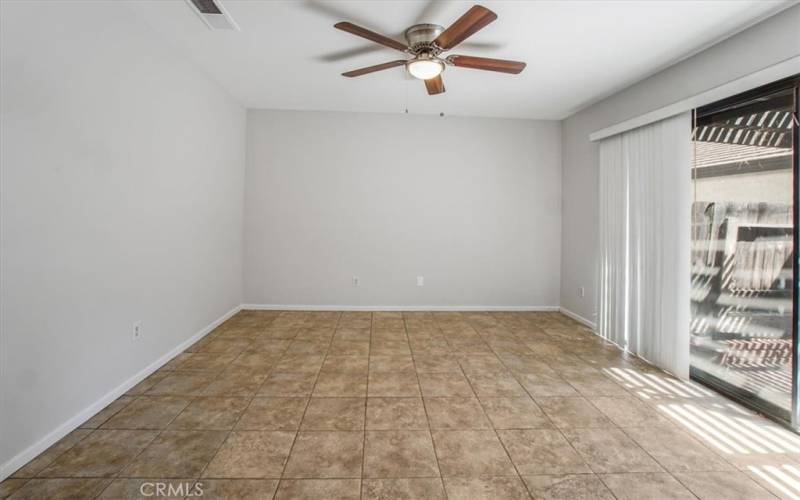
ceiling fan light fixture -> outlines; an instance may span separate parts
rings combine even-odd
[[[435,78],[443,72],[445,68],[445,64],[439,58],[421,56],[407,62],[406,66],[408,71],[413,77],[423,80]]]

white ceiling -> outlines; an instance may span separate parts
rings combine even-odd
[[[437,113],[452,115],[555,119],[562,118],[776,12],[793,2],[779,0],[639,1],[483,1],[479,3],[496,12],[499,18],[467,41],[485,45],[477,48],[455,48],[454,53],[527,61],[528,66],[520,76],[450,67],[443,74],[447,93],[428,97],[422,82],[408,77],[402,67],[351,79],[340,76],[340,72],[402,58],[404,54],[332,28],[335,22],[347,20],[403,41],[402,30],[416,22],[432,22],[446,27],[476,2],[415,0],[337,1],[219,0],[241,27],[241,31],[210,31],[183,0],[132,1],[131,7],[172,44],[187,55],[248,108],[390,112]],[[337,55],[352,50],[365,52],[346,59],[335,60]]]

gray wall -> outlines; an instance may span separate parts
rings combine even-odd
[[[591,132],[679,101],[800,54],[800,6],[794,6],[704,51],[565,119],[562,123],[562,218],[562,245],[561,306],[591,321],[595,321],[597,233],[597,172],[598,152],[597,145],[589,141],[588,137]],[[579,296],[579,287],[585,287],[586,293],[584,297]]]
[[[112,2],[2,2],[1,48],[2,128],[2,322],[0,354],[3,405],[0,417],[0,474],[6,473],[36,447],[70,426],[87,409],[241,302],[242,220],[246,114],[243,108],[183,58],[173,54],[123,4]],[[141,320],[142,337],[133,342],[132,325]]]
[[[560,122],[328,112],[248,111],[248,153],[245,200],[245,302],[255,304],[389,306],[557,306],[560,277]],[[416,287],[416,276],[425,276],[425,287]],[[351,278],[359,275],[362,286],[352,287]]]

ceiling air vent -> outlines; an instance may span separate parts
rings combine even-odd
[[[213,30],[233,30],[240,31],[239,27],[218,0],[185,0],[208,27]]]

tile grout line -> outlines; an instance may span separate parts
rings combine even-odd
[[[668,475],[685,487],[686,491],[696,498],[698,498],[696,494],[683,484],[675,474],[671,471],[660,461],[647,450],[633,437],[625,430],[626,428],[618,425],[613,421],[572,383],[567,379],[563,380],[575,389],[582,399],[586,400],[592,407],[596,409],[613,425],[615,429],[623,433],[640,450],[658,465],[664,473]],[[604,478],[603,474],[611,475],[614,474],[648,474],[644,472],[601,473],[595,472],[591,465],[587,464],[597,477],[615,497],[617,497]],[[642,401],[635,395],[631,389],[618,384],[609,377],[606,378],[620,387],[626,392],[625,396],[620,396],[610,395],[606,397],[631,397],[640,402]],[[668,423],[682,433],[693,439],[692,435],[682,430],[670,420]],[[590,363],[579,353],[575,353],[576,357],[588,364]],[[709,451],[718,456],[718,454],[703,444],[698,441],[698,443]],[[572,444],[567,438],[567,442],[572,446]]]
[[[84,430],[88,431],[85,435],[65,450],[57,455],[54,459],[50,461],[31,477],[22,478],[10,476],[8,479],[24,479],[25,481],[22,486],[34,479],[45,479],[39,476],[39,475],[72,449],[100,429],[100,427],[114,416],[132,403],[142,395],[132,396],[132,401],[104,420],[96,427],[92,428],[79,426],[62,439],[62,440],[78,430]],[[58,444],[58,442],[32,459],[27,465],[35,460]],[[127,393],[121,396],[107,405],[106,408],[114,402],[127,395]],[[95,417],[94,416],[86,420],[88,421]],[[99,411],[103,411],[105,408],[104,408]],[[104,488],[101,492],[105,490],[105,486]]]
[[[26,484],[34,479],[40,478],[39,474],[54,464],[60,458],[96,431],[98,429],[87,429],[88,433],[77,441],[71,446],[56,456],[53,460],[49,462],[31,477],[15,477],[11,476],[6,479],[24,479]],[[53,447],[52,446],[41,453],[27,464],[26,466]],[[80,429],[74,429],[71,433]],[[53,445],[54,447],[58,442]]]
[[[253,393],[244,409],[241,411],[220,445],[216,449],[214,454],[201,471],[195,484],[203,479],[203,475],[232,435],[242,418],[250,408],[254,400],[263,386],[269,378],[272,372],[272,366],[267,372],[265,378],[253,392]],[[276,314],[264,327],[264,332],[270,326],[280,314]],[[281,355],[288,349],[288,345],[282,352],[281,350]],[[243,355],[247,350],[246,348],[239,356]],[[276,483],[276,491],[278,486]],[[252,346],[252,341],[249,345]],[[222,478],[215,478],[218,480]]]
[[[252,402],[266,384],[274,370],[274,366],[283,358],[295,340],[299,333],[300,327],[292,327],[294,335],[289,339],[276,339],[279,340],[289,340],[285,348],[280,352],[280,356],[276,358],[275,362],[269,371],[263,382],[259,386],[256,390],[247,407],[240,415],[230,432],[233,432],[241,419],[252,404]],[[265,328],[266,331],[284,311],[279,311],[272,319]],[[272,497],[273,499],[275,497],[280,486],[281,478],[278,477]],[[281,476],[290,456],[288,453],[282,468]],[[298,425],[298,429],[295,433],[292,445],[293,446],[299,432],[299,423]],[[210,465],[211,461],[207,464]]]
[[[425,415],[428,428],[427,430],[430,440],[437,468],[439,472],[439,480],[446,500],[449,498],[445,485],[442,471],[438,455],[436,452],[436,446],[432,436],[433,432],[431,428],[431,423],[424,397],[419,380],[419,375],[417,371],[415,354],[414,353],[408,333],[408,326],[405,315],[403,315],[403,321],[405,334],[409,345],[409,350],[412,361],[417,382],[420,393],[420,397]],[[435,318],[432,319],[436,325]],[[436,324],[437,329],[440,328]]]
[[[295,445],[299,436],[301,427],[312,398],[316,389],[316,386],[319,380],[324,363],[327,358],[328,352],[333,341],[341,316],[341,312],[338,312],[336,323],[334,327],[334,332],[328,342],[328,347],[326,350],[319,368],[316,372],[316,376],[312,385],[305,408],[298,424],[298,428],[295,432],[295,436],[285,459],[280,476],[278,484],[274,493],[273,498],[277,495],[282,483],[286,480],[290,480],[295,478],[285,478],[286,470]],[[295,341],[296,336],[287,347],[287,351]]]
[[[549,414],[540,407],[543,414],[550,422],[554,430],[559,433],[564,440],[574,452],[583,462],[590,471],[593,476],[599,480],[610,494],[616,499],[620,500],[618,496],[607,484],[603,479],[587,462],[581,453],[577,450],[573,444],[566,436],[561,428],[557,426]],[[535,399],[528,389],[524,387],[524,385],[520,384],[531,399],[539,406]],[[533,494],[526,484],[530,495],[533,496]],[[508,368],[504,361],[501,359],[501,363]],[[544,363],[551,369],[553,368],[548,363]],[[568,385],[572,386],[568,381],[564,380]],[[514,374],[513,370],[509,370]]]
[[[488,422],[495,437],[503,449],[508,459],[515,471],[518,479],[524,488],[529,497],[533,499],[534,497],[524,480],[517,466],[514,462],[505,444],[496,429],[493,422],[488,417],[485,413],[483,406],[480,402],[480,398],[475,390],[474,386],[464,372],[464,375],[474,394]],[[486,341],[481,334],[480,329],[473,327],[475,330],[478,336],[492,351],[494,355],[507,370],[507,367],[503,361]],[[520,386],[524,391],[524,387]],[[461,368],[463,372],[463,366]]]
[[[369,312],[370,322],[370,331],[367,353],[367,371],[364,402],[364,427],[362,441],[362,451],[361,472],[361,476],[359,484],[359,498],[363,498],[364,494],[365,465],[367,441],[367,425],[369,398],[369,380],[371,372],[370,366],[372,346],[372,336],[374,328],[374,312]]]
[[[108,479],[110,479],[106,486],[96,495],[92,498],[97,498],[103,494],[117,479],[125,479],[119,475],[121,475],[125,469],[135,462],[144,452],[148,447],[158,440],[158,439],[170,424],[177,418],[177,413],[164,428],[159,430],[155,429],[158,431],[155,436],[144,445],[140,451],[133,457],[120,467],[121,468]],[[137,431],[144,431],[153,430],[153,429],[134,429]],[[117,429],[105,429],[112,431]],[[121,429],[124,430],[133,430],[131,429]],[[195,399],[192,396],[192,401]]]
[[[634,445],[658,465],[664,472],[677,480],[663,465],[637,442],[625,432],[622,428],[612,421],[584,395],[582,392],[566,379],[562,379],[568,384],[573,387],[579,395],[580,398],[586,400],[592,407],[597,409],[613,426],[613,428],[621,432],[634,443]],[[617,494],[611,489],[606,481],[603,477],[603,474],[646,474],[646,472],[601,473],[598,473],[590,464],[586,462],[582,455],[574,446],[564,433],[562,429],[554,424],[547,412],[542,411],[551,421],[554,427],[562,436],[565,440],[584,462],[596,478],[601,481],[606,488],[615,498],[619,498]],[[690,494],[696,498],[696,495],[687,488]],[[626,388],[621,386],[627,393],[631,392]],[[590,428],[576,428],[576,430],[584,430]],[[560,379],[561,375],[556,371]],[[627,395],[635,397],[631,394]],[[532,395],[530,397],[535,400]]]
[[[576,449],[574,445],[563,432],[564,430],[555,424],[550,416],[546,411],[542,410],[543,414],[549,419],[554,429],[558,432],[569,446],[584,463],[591,472],[591,474],[601,482],[609,493],[615,498],[619,499],[618,495],[610,488],[600,473],[596,472],[592,466],[586,460],[580,452]],[[544,362],[548,367],[556,372],[557,376],[575,390],[580,398],[585,400],[591,404],[591,403],[583,394],[566,379],[563,379],[558,371],[552,368],[549,363]],[[523,386],[523,388],[536,403],[536,398]],[[613,426],[617,428],[616,424],[606,417]],[[641,448],[638,444],[634,442],[637,447]],[[560,397],[558,396],[549,396],[552,397]],[[551,336],[546,332],[544,333]],[[646,452],[642,449],[645,454]]]
[[[120,476],[126,467],[134,463],[137,458],[164,433],[175,420],[194,402],[201,398],[203,396],[191,395],[189,404],[176,414],[164,428],[160,430],[153,440],[150,441],[132,460],[122,467],[119,471],[99,494],[94,498],[99,498],[111,485],[116,479],[147,479],[145,478],[132,478]],[[252,401],[251,397],[247,405],[237,419],[237,421],[231,429],[227,433],[225,437],[215,451],[211,458],[200,471],[197,478],[191,478],[195,485],[202,477],[202,475],[221,448],[227,440],[236,424],[247,409]],[[228,365],[228,366],[247,350],[245,347]],[[181,395],[163,395],[161,396],[149,396],[152,397],[181,397]],[[137,399],[146,396],[152,387],[136,398]],[[199,430],[190,430],[190,432],[208,432],[205,430],[201,429]],[[205,386],[203,390],[207,389],[211,384],[213,382],[209,382],[209,384]],[[222,368],[217,374],[224,372],[226,368]],[[181,371],[179,370],[171,370],[171,373],[177,371]],[[208,372],[205,370],[196,370],[202,372]],[[207,370],[209,372],[215,370]]]
[[[627,430],[631,428],[644,427],[645,426],[621,426],[614,423],[615,427],[620,431],[648,456],[663,469],[663,472],[673,478],[693,496],[699,498],[676,474],[678,474],[670,470],[660,461],[641,445]],[[667,424],[672,428],[698,445],[726,463],[732,466],[735,472],[741,473],[741,470],[729,461],[721,454],[702,441],[696,438],[689,432],[683,429],[673,421],[667,418]],[[608,396],[599,395],[599,397],[630,397],[639,403],[645,405],[648,409],[658,413],[656,408],[654,408],[636,396],[634,390],[617,384],[626,391],[627,395],[623,396],[608,395]],[[590,399],[581,393],[582,397],[590,404],[599,411],[605,415],[605,413]],[[583,354],[579,353],[575,355],[588,364],[590,362],[585,359]],[[772,494],[751,478],[745,474],[752,482],[763,489],[768,493]],[[626,473],[609,473],[609,475],[614,474],[646,474],[637,472],[630,472]],[[598,474],[599,479],[605,484],[607,484],[600,474]],[[700,471],[703,472],[726,472],[724,471]],[[610,380],[615,383],[610,377],[606,377]],[[571,384],[567,379],[567,383]]]

